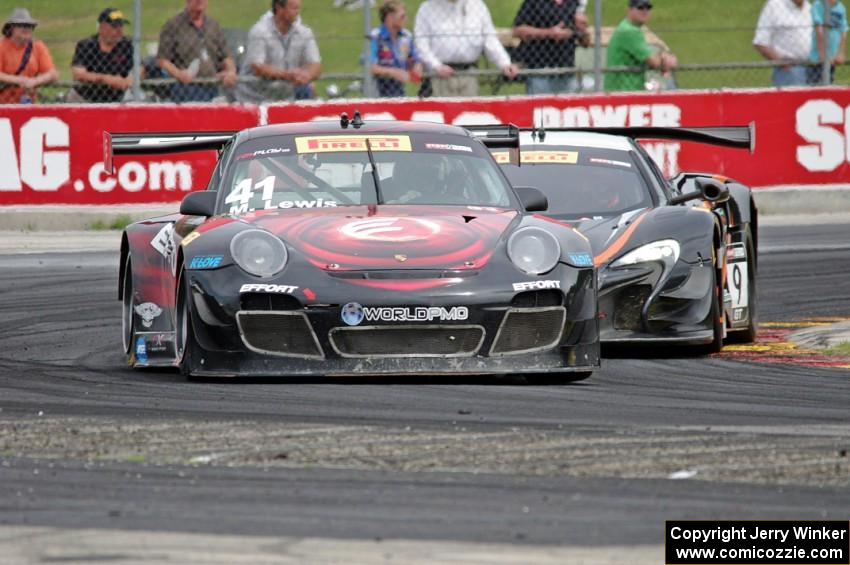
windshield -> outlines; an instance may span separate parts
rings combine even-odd
[[[457,135],[413,134],[357,134],[342,133],[333,135],[300,135],[276,136],[251,140],[237,147],[222,185],[224,197],[220,204],[220,212],[237,215],[263,209],[313,208],[369,204],[473,205],[496,207],[515,207],[510,187],[485,148],[473,139]],[[378,182],[376,186],[372,163],[376,163]]]
[[[624,151],[563,147],[548,147],[544,150],[521,150],[522,166],[508,164],[505,156],[494,153],[512,184],[516,186],[532,186],[544,192],[550,202],[546,214],[573,217],[597,217],[618,215],[627,211],[652,205],[650,194],[630,154]]]

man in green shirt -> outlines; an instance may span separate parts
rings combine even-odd
[[[642,66],[666,72],[677,65],[676,57],[671,53],[665,52],[654,54],[644,38],[642,26],[648,22],[652,5],[650,0],[628,0],[627,16],[619,24],[612,35],[607,48],[606,67],[631,66]],[[604,86],[606,91],[638,91],[645,90],[644,70],[636,72],[606,72]]]

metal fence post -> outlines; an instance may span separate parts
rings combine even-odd
[[[826,17],[824,19],[822,35],[823,35],[824,51],[824,59],[821,66],[821,85],[830,85],[830,72],[831,68],[829,54],[829,34],[831,26],[831,23],[828,16],[829,12],[827,8],[828,4],[825,3],[824,9],[826,10]]]
[[[141,17],[142,13],[141,6],[142,0],[134,0],[133,35],[132,41],[133,47],[133,99],[137,102],[141,101],[142,92],[141,85],[141,50],[142,46],[141,39]]]
[[[363,28],[364,32],[363,65],[362,92],[364,97],[370,98],[375,96],[373,85],[371,78],[370,62],[371,54],[371,2],[368,0],[363,0]]]
[[[601,50],[601,44],[602,0],[595,0],[594,25],[594,90],[600,93],[603,89]]]

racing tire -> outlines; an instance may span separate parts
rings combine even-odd
[[[747,268],[748,284],[747,288],[748,300],[748,326],[743,330],[731,332],[727,335],[727,342],[742,343],[752,343],[756,341],[758,322],[758,296],[756,282],[757,278],[756,273],[755,250],[754,243],[749,226],[745,230],[744,238],[747,255]]]
[[[175,335],[177,364],[181,374],[187,377],[191,377],[194,363],[198,353],[198,346],[194,334],[191,311],[189,303],[189,292],[188,283],[184,278],[185,271],[181,270],[177,285],[177,295],[175,303]]]
[[[131,258],[128,253],[125,265],[124,274],[122,282],[122,340],[125,354],[127,358],[128,365],[133,366],[136,361],[136,357],[134,344],[135,340],[135,322],[136,316],[134,308],[134,292],[132,266]]]
[[[552,373],[535,373],[522,375],[528,385],[564,385],[585,380],[592,375],[592,371],[584,371],[582,372]]]
[[[713,338],[712,342],[698,348],[700,354],[707,355],[721,352],[723,346],[724,324],[722,317],[723,307],[721,303],[721,289],[717,283],[717,273],[713,270],[712,281],[713,288],[710,314],[712,322]]]

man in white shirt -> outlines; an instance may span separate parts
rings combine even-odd
[[[813,25],[809,0],[767,0],[760,14],[753,43],[755,49],[766,59],[772,61],[789,60],[788,64],[774,67],[772,78],[774,86],[780,87],[806,84],[806,63],[811,48]]]
[[[295,98],[295,90],[308,85],[320,75],[321,70],[319,50],[312,30],[301,23],[299,17],[301,0],[272,0],[272,9],[262,16],[249,32],[247,51],[239,74],[243,76],[256,76],[267,80],[248,82],[240,82],[235,95],[240,102],[257,103],[269,100],[289,100]]]
[[[437,96],[477,96],[479,91],[477,76],[458,76],[457,72],[462,72],[476,67],[482,52],[507,78],[512,79],[518,74],[518,67],[511,63],[510,58],[497,36],[489,10],[482,0],[427,0],[419,6],[416,16],[414,30],[415,45],[421,59],[433,76],[432,80],[433,94]]]

